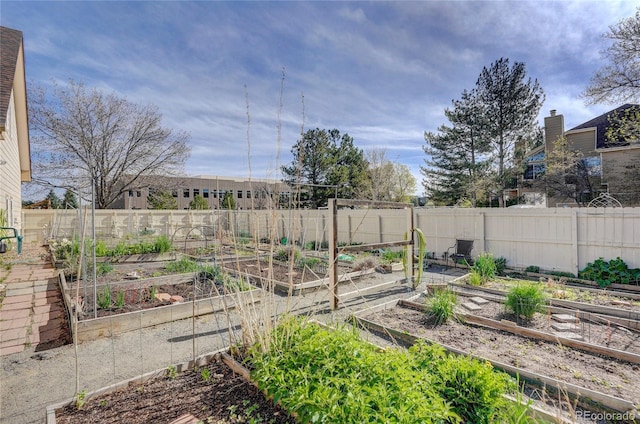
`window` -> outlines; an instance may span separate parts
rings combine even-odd
[[[193,193],[194,197],[199,195],[199,189],[193,189]]]
[[[528,164],[523,176],[524,180],[534,180],[540,178],[545,172],[545,167],[544,163],[536,163],[532,164]]]
[[[240,199],[243,197],[243,192],[242,190],[238,190],[237,193],[237,198]]]
[[[601,160],[600,156],[593,156],[591,157],[586,157],[582,159],[582,163],[587,171],[589,176],[601,176]]]
[[[172,190],[172,192],[171,193],[174,198],[177,198],[178,196],[178,191],[176,190]]]
[[[246,195],[247,199],[250,199],[252,194],[250,190],[247,190]]]
[[[205,188],[203,190],[203,197],[205,198],[209,198],[209,189]]]
[[[190,190],[188,189],[184,189],[183,192],[183,198],[189,198],[190,196]]]
[[[217,198],[218,197],[218,193],[217,190],[213,190],[213,198]]]
[[[133,197],[134,196],[133,191],[134,190],[130,190],[129,189],[128,194],[129,197]]]
[[[136,191],[136,197],[141,197],[141,192],[140,191]]]

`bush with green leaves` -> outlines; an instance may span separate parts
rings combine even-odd
[[[438,325],[446,323],[449,319],[454,317],[456,303],[457,301],[457,297],[456,293],[450,290],[436,290],[432,295],[426,299],[426,304],[428,308],[427,316],[434,321]]]
[[[463,422],[484,423],[501,422],[504,402],[503,394],[509,390],[509,379],[503,374],[495,372],[489,364],[466,357],[457,357],[446,354],[442,348],[419,342],[408,351],[395,349],[381,351],[374,346],[360,339],[358,330],[344,327],[332,330],[298,318],[284,319],[271,336],[270,346],[254,345],[249,351],[248,361],[252,369],[251,376],[258,386],[287,410],[296,414],[301,422],[326,423],[458,423]]]
[[[628,284],[632,282],[638,282],[640,279],[640,269],[630,269],[625,262],[619,257],[606,262],[602,257],[596,260],[592,263],[588,263],[586,267],[578,274],[579,278],[585,279],[597,282],[600,287],[606,287],[612,284]]]
[[[105,285],[97,294],[97,304],[99,309],[109,309],[111,306],[112,301],[111,300],[111,291],[109,287]]]
[[[545,295],[539,283],[521,283],[510,288],[507,294],[505,303],[506,307],[516,315],[525,317],[527,319],[532,319],[536,312],[541,312],[545,304]]]
[[[187,257],[181,257],[180,259],[166,263],[164,267],[165,270],[171,273],[183,273],[196,272],[201,269],[201,265],[196,261]]]

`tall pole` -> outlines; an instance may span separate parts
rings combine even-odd
[[[97,287],[96,254],[96,239],[95,216],[95,180],[96,179],[92,178],[92,188],[91,192],[92,202],[92,261],[93,265],[92,270],[92,274],[94,290],[93,292],[94,296],[94,318],[97,318]]]
[[[330,286],[331,306],[332,310],[336,310],[339,306],[338,289],[338,279],[337,258],[338,254],[337,239],[338,232],[337,229],[338,220],[337,203],[337,199],[329,199],[328,204],[330,212],[332,216],[330,223],[329,242],[329,256],[330,278]]]

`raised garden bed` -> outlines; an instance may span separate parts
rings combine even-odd
[[[240,276],[247,277],[258,286],[272,286],[277,293],[297,295],[328,287],[330,281],[327,276],[328,265],[324,263],[319,267],[313,269],[306,266],[302,268],[290,268],[289,264],[275,261],[270,264],[267,259],[240,259],[236,261],[223,263],[226,269]],[[351,271],[351,267],[340,264],[338,270],[340,283],[364,277],[375,272],[373,268],[360,271]]]
[[[536,384],[577,398],[582,404],[623,414],[638,414],[636,409],[640,402],[640,390],[637,385],[640,378],[640,367],[637,363],[615,359],[601,354],[591,353],[563,344],[560,338],[548,341],[485,326],[451,320],[445,324],[435,325],[422,309],[423,305],[408,304],[401,301],[394,301],[383,305],[358,312],[355,317],[361,326],[405,344],[413,344],[418,338],[441,344],[451,351],[464,355],[470,355],[490,361],[494,366]],[[424,298],[415,298],[416,302],[423,303]]]
[[[101,284],[96,287],[97,291],[98,305],[101,301],[100,296],[105,296],[105,289],[112,299],[121,296],[122,306],[111,300],[110,307],[97,309],[96,313],[93,312],[93,286],[79,291],[81,295],[87,294],[79,299],[76,295],[77,290],[68,286],[63,271],[59,275],[64,301],[70,316],[71,331],[75,333],[77,341],[87,341],[169,322],[234,309],[236,305],[259,302],[262,296],[262,291],[246,284],[246,290],[234,289],[228,290],[209,283],[196,283],[193,273],[164,276],[130,281],[113,282],[109,284]]]
[[[181,417],[187,422],[185,417],[190,416],[204,423],[251,423],[293,424],[297,422],[283,410],[266,398],[254,385],[235,370],[228,367],[221,359],[221,351],[199,357],[196,361],[179,364],[112,385],[96,391],[82,395],[82,406],[78,409],[78,398],[72,399],[47,407],[47,424],[127,423],[131,424],[144,423],[170,423]]]

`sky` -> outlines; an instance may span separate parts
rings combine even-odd
[[[581,95],[595,72],[605,64],[600,54],[611,42],[603,37],[609,27],[634,14],[639,3],[632,1],[375,1],[371,2],[299,1],[45,1],[1,1],[0,25],[23,31],[27,83],[44,86],[73,80],[140,104],[157,106],[163,117],[162,126],[190,133],[191,156],[184,169],[187,175],[210,175],[251,178],[281,178],[279,168],[292,162],[291,149],[302,132],[315,128],[336,129],[353,137],[355,146],[365,151],[385,149],[388,160],[407,165],[418,181],[417,195],[423,192],[420,166],[424,164],[424,133],[447,123],[444,112],[464,91],[473,89],[482,70],[502,57],[525,64],[527,75],[538,82],[547,96],[539,116],[539,125],[552,108],[564,116],[566,130],[612,109],[617,105],[587,105]]]

